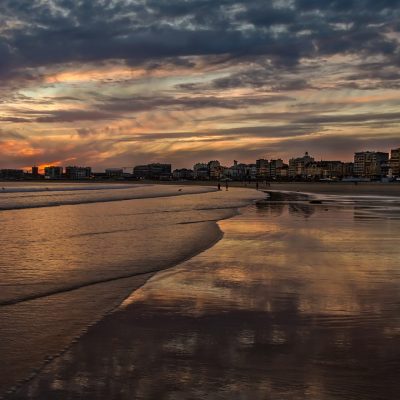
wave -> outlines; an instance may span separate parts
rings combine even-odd
[[[94,184],[86,185],[80,184],[76,185],[70,184],[53,184],[47,185],[43,184],[36,186],[5,186],[7,185],[0,186],[0,193],[24,193],[57,192],[73,191],[92,190],[106,190],[127,189],[127,185],[92,185]],[[133,187],[133,185],[129,185],[129,189]],[[135,185],[139,187],[144,185]]]
[[[89,191],[85,189],[76,189],[82,192],[78,194],[68,190],[58,190],[58,193],[49,195],[47,191],[40,191],[40,196],[28,196],[23,192],[18,192],[19,196],[13,197],[0,195],[0,211],[28,209],[35,208],[54,207],[66,205],[73,205],[122,201],[151,198],[178,196],[190,194],[195,194],[218,191],[216,188],[199,186],[181,188],[177,186],[140,185],[136,186],[132,185],[128,187],[106,188],[103,192],[103,188],[91,189]],[[120,189],[118,190],[110,190],[112,189]]]
[[[221,240],[224,234],[216,223],[218,219],[215,220],[206,221],[197,221],[192,223],[213,222],[217,228],[215,237],[210,239],[209,241],[198,248],[190,254],[173,261],[169,265],[137,272],[132,272],[116,276],[90,280],[89,281],[73,283],[69,285],[54,288],[34,293],[27,294],[22,296],[4,300],[0,300],[0,307],[15,305],[24,302],[60,294],[65,293],[99,284],[112,282],[124,279],[147,275],[151,276],[158,272],[171,268],[174,266],[186,261],[201,253],[207,249],[215,245],[220,240]]]

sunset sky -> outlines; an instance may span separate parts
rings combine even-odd
[[[29,167],[34,164],[89,165],[98,171],[108,167],[128,167],[145,162],[172,162],[173,167],[191,167],[194,162],[218,159],[229,166],[234,159],[249,163],[260,157],[288,159],[308,151],[318,159],[352,160],[354,151],[365,149],[387,151],[400,145],[400,0],[253,0],[241,1],[219,0],[0,0],[0,167]]]

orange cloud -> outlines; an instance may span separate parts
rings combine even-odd
[[[5,155],[10,155],[23,157],[27,157],[39,155],[43,152],[39,149],[35,149],[31,147],[27,144],[21,146],[21,142],[20,141],[8,140],[9,141],[0,142],[0,151]]]

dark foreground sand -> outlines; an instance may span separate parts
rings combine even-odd
[[[400,258],[400,210],[390,198],[386,202],[338,203],[310,204],[308,200],[286,201],[265,202],[246,208],[241,215],[219,222],[224,238],[211,248],[172,269],[157,274],[141,288],[132,294],[119,308],[96,325],[63,355],[52,362],[35,378],[9,398],[14,399],[122,399],[153,399],[306,400],[397,400],[400,387],[400,354],[399,337],[400,272],[398,262]],[[330,186],[339,192],[346,186]],[[300,186],[290,186],[283,190],[295,190]],[[307,185],[307,192],[318,187]]]

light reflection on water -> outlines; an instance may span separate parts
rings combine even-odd
[[[124,302],[118,311],[107,317],[61,358],[49,365],[43,373],[14,398],[26,398],[145,399],[367,399],[397,400],[400,377],[400,245],[400,222],[396,217],[375,219],[359,218],[358,212],[365,210],[359,205],[326,203],[313,205],[306,201],[283,201],[249,207],[243,214],[219,223],[226,235],[217,245],[173,269],[157,274]]]
[[[184,187],[178,194],[198,193],[194,195],[170,196],[177,193],[178,187],[164,188],[135,189],[139,197],[167,195],[171,197],[141,198],[132,200],[0,211],[0,360],[0,397],[8,389],[41,367],[46,359],[60,354],[75,339],[84,333],[86,328],[96,322],[117,306],[135,289],[140,286],[155,272],[176,265],[212,245],[222,234],[216,221],[236,215],[236,208],[248,204],[257,198],[266,197],[254,191],[243,190],[211,192],[212,188]],[[96,190],[91,190],[92,200],[102,200],[102,195],[96,198]],[[82,189],[80,200],[85,203],[87,194]]]

